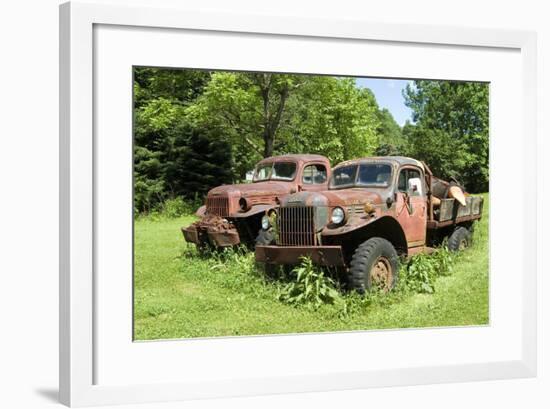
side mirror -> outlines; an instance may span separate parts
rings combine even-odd
[[[408,180],[408,190],[411,194],[412,195],[421,195],[423,194],[422,190],[422,186],[421,179],[419,178],[412,178]]]

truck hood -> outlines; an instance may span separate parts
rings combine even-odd
[[[381,195],[375,192],[369,191],[363,188],[352,188],[350,189],[332,190],[328,191],[314,192],[301,192],[289,195],[281,202],[282,206],[327,206],[331,207],[336,206],[347,206],[363,204],[367,202],[375,205],[383,202]]]
[[[363,188],[353,188],[349,189],[333,190],[322,192],[329,199],[330,205],[342,205],[340,206],[359,204],[364,204],[368,202],[375,205],[384,202],[381,196],[379,193],[367,190]]]
[[[225,196],[239,196],[243,197],[262,196],[271,196],[284,195],[288,194],[293,186],[293,184],[286,182],[267,181],[263,182],[240,184],[224,185],[211,189],[208,193],[208,197]]]

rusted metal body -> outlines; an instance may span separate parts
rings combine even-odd
[[[301,256],[310,256],[315,263],[331,266],[348,266],[357,246],[372,237],[380,237],[388,240],[400,255],[410,255],[422,252],[430,252],[435,242],[456,225],[470,226],[472,222],[481,218],[483,198],[466,195],[466,207],[452,199],[442,199],[437,209],[432,202],[432,173],[425,164],[412,158],[400,157],[369,157],[341,163],[333,169],[333,176],[328,190],[315,192],[299,192],[286,196],[277,210],[276,222],[270,228],[274,241],[268,245],[256,245],[256,261],[274,264],[298,264]],[[338,175],[346,175],[347,169],[357,169],[354,181],[348,184],[337,184]],[[373,184],[360,183],[362,170],[367,174],[370,169],[379,169]],[[331,220],[336,208],[342,209],[344,217],[342,222],[336,223]],[[383,271],[382,265],[378,270]]]
[[[204,205],[196,213],[201,219],[189,226],[182,229],[185,240],[201,247],[207,244],[217,247],[226,247],[241,244],[252,245],[261,225],[261,217],[278,205],[288,194],[305,191],[311,192],[327,190],[331,171],[328,159],[320,155],[283,155],[264,159],[256,165],[253,183],[223,185],[210,190],[207,195]],[[277,165],[295,171],[285,177],[279,177],[274,174]],[[265,170],[273,167],[270,173]]]

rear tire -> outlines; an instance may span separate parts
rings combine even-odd
[[[353,255],[350,265],[350,288],[362,294],[374,288],[378,288],[385,292],[389,291],[395,287],[398,278],[399,264],[398,254],[393,246],[388,240],[379,237],[375,237],[367,240],[357,247]]]
[[[454,252],[463,250],[471,245],[472,239],[472,232],[464,226],[457,226],[450,236],[447,243],[447,247],[449,250]]]

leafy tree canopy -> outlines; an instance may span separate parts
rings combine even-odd
[[[378,143],[378,108],[373,94],[367,89],[357,89],[354,79],[316,76],[307,76],[280,74],[259,74],[218,72],[214,73],[203,94],[186,109],[187,119],[196,126],[216,128],[233,146],[237,174],[242,176],[260,158],[288,152],[323,153],[334,162],[354,157],[372,154]]]
[[[427,162],[437,174],[443,176],[452,174],[472,192],[484,192],[488,190],[489,174],[489,89],[487,84],[471,82],[435,81],[421,80],[407,86],[404,92],[405,102],[412,110],[416,128],[409,140],[409,154]],[[422,152],[433,151],[430,158],[417,156]],[[453,159],[446,155],[448,149],[454,149]],[[436,141],[437,145],[429,146]]]

